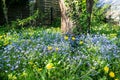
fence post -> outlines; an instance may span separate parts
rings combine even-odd
[[[51,7],[50,10],[51,14],[50,15],[51,21],[51,25],[53,21],[53,7]]]

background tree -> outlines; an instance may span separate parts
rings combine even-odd
[[[73,23],[69,16],[67,14],[68,7],[66,6],[64,0],[59,0],[59,3],[61,11],[61,29],[63,33],[70,32],[71,32],[72,26],[73,28]]]
[[[7,10],[8,12],[6,5],[6,0],[2,0],[3,4],[3,11],[6,23],[8,23],[8,17]]]
[[[64,33],[68,32],[72,32],[77,34],[90,32],[90,23],[92,11],[94,1],[92,0],[59,0],[59,2],[61,10],[61,28]]]
[[[87,19],[87,24],[88,30],[87,28],[89,34],[90,32],[91,20],[92,8],[93,8],[94,0],[86,0],[86,9],[88,14]]]

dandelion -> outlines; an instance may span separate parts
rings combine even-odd
[[[64,39],[67,40],[68,40],[68,36],[64,36]]]
[[[83,43],[83,41],[80,41],[79,44],[82,45]]]
[[[42,70],[42,68],[38,68],[37,71],[37,72],[41,72]]]
[[[107,74],[109,70],[109,68],[110,67],[106,66],[105,65],[104,70]]]
[[[24,71],[22,74],[23,77],[27,77],[29,75]]]
[[[54,67],[53,63],[48,63],[46,66],[47,69],[49,70],[53,68],[54,68]]]
[[[57,51],[60,49],[57,47],[56,50]]]
[[[4,40],[4,46],[8,45],[9,43],[10,42],[6,40],[5,42]]]
[[[115,76],[114,72],[111,71],[109,74],[110,77],[114,78]]]
[[[34,64],[33,67],[34,68],[36,68],[38,66]]]
[[[17,80],[17,77],[15,75],[9,74],[8,77],[9,80]]]
[[[114,34],[110,34],[110,37],[113,38],[117,37],[117,34],[115,32]]]
[[[75,37],[72,37],[72,40],[75,40]]]
[[[0,36],[0,39],[2,39],[2,36]]]
[[[10,74],[8,75],[8,79],[12,79],[12,76],[14,75]]]
[[[17,77],[14,75],[12,78],[12,80],[17,80]]]
[[[50,46],[48,46],[48,50],[52,50],[52,47]]]
[[[33,65],[33,62],[31,61],[27,64]]]

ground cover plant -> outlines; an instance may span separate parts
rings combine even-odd
[[[119,66],[120,60],[120,34],[119,15],[113,18],[112,16],[114,11],[116,14],[120,12],[113,9],[120,7],[115,6],[115,8],[112,8],[115,4],[112,3],[117,1],[110,1],[110,5],[105,2],[110,0],[103,0],[101,3],[101,0],[55,0],[57,1],[51,0],[12,0],[11,2],[6,0],[1,0],[0,3],[1,4],[0,9],[0,14],[3,14],[0,19],[0,76],[0,80],[120,80],[120,64]],[[56,27],[61,26],[61,30]],[[11,10],[15,8],[15,11]],[[23,11],[29,11],[24,13]],[[60,7],[57,6],[60,5]]]
[[[98,34],[96,33],[84,35],[84,34],[80,35],[64,34],[64,35],[61,33],[59,28],[50,28],[46,29],[42,28],[29,28],[25,29],[25,28],[19,31],[15,30],[11,30],[0,34],[1,49],[0,50],[0,79],[3,80],[119,80],[120,78],[119,73],[120,75],[120,64],[119,66],[120,60],[120,48],[119,44],[120,44],[119,34],[117,32],[113,33],[109,33],[108,35],[104,34]]]

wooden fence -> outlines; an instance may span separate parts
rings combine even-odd
[[[58,0],[41,0],[41,11],[45,17],[42,19],[44,20],[44,24],[52,24],[56,19],[56,18],[60,17],[60,9],[59,5]]]
[[[15,2],[11,4],[10,3],[9,1],[6,3],[8,11],[8,19],[9,21],[13,21],[17,19],[23,19],[29,16],[30,14],[30,7],[29,5],[30,1],[35,3],[34,5],[34,9],[39,9],[42,14],[43,15],[39,17],[42,17],[42,20],[38,21],[44,24],[52,24],[59,16],[60,18],[60,10],[58,0],[19,0],[19,2]],[[6,22],[5,21],[4,15],[2,11],[3,11],[2,8],[2,6],[0,6],[0,18],[1,16],[0,21],[0,25]],[[2,5],[2,3],[0,0],[0,4]]]

